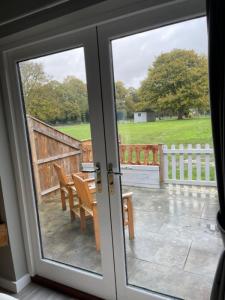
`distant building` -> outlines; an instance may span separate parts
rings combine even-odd
[[[156,119],[155,112],[151,111],[147,111],[149,112],[134,112],[134,121],[135,123],[142,122],[154,122]]]

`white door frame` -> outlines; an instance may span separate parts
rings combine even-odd
[[[88,55],[94,58],[96,54],[96,40],[91,37],[95,28],[84,30],[75,30],[73,25],[67,26],[66,20],[57,33],[58,20],[54,29],[54,21],[51,21],[47,32],[45,25],[28,30],[24,35],[19,33],[20,41],[14,34],[15,40],[11,39],[3,45],[0,60],[0,74],[2,78],[3,93],[8,129],[10,136],[10,140],[15,173],[15,177],[20,207],[21,219],[23,230],[29,273],[34,276],[37,271],[35,256],[36,250],[32,235],[33,231],[37,237],[37,219],[34,213],[35,197],[31,179],[32,175],[29,159],[29,151],[26,138],[26,129],[23,119],[24,118],[19,85],[15,63],[19,57],[23,59],[33,58],[35,55],[46,54],[56,50],[79,46],[78,40],[80,36],[81,45],[85,41],[94,45]],[[105,123],[108,161],[113,163],[115,170],[118,170],[119,166],[117,155],[118,151],[116,141],[117,133],[114,106],[112,63],[110,52],[110,40],[125,35],[158,27],[178,21],[200,16],[205,13],[205,0],[168,0],[168,3],[148,9],[146,12],[132,12],[133,16],[122,18],[121,16],[115,21],[107,23],[98,27],[99,36],[101,77],[92,73],[92,79],[96,82],[95,91],[91,88],[94,95],[100,100],[100,91],[99,87],[101,82]],[[110,252],[113,243],[118,299],[149,299],[166,299],[164,297],[127,285],[125,265],[124,244],[122,214],[120,200],[120,180],[115,177],[116,189],[115,194],[110,197],[110,203],[112,220],[113,239],[101,231],[104,251],[108,249],[108,254],[102,256],[102,263],[106,266],[103,270],[104,278],[100,279],[95,275],[79,269],[72,281],[68,280],[66,284],[107,299],[115,299],[115,281],[113,275],[114,269],[113,258]],[[106,170],[105,153],[105,148],[102,144],[102,151],[96,152],[95,161],[103,160],[102,168],[103,172],[103,185],[106,186]],[[110,217],[108,203],[99,199],[102,203],[102,209],[107,210],[107,216],[101,219],[101,227],[107,227],[107,233],[111,230],[109,222]],[[52,263],[52,271],[50,275],[54,281],[57,263]],[[103,115],[94,116],[93,122],[97,127]],[[89,62],[93,69],[97,70],[98,61]],[[94,132],[99,134],[99,130],[93,130],[93,139],[97,142]],[[63,269],[74,274],[69,266]],[[104,194],[107,200],[108,193],[104,187]],[[36,220],[30,227],[30,219]],[[65,279],[64,272],[62,272],[62,283]],[[91,21],[87,23],[83,26],[91,26]],[[109,294],[105,297],[104,290]],[[60,19],[65,21],[66,17]],[[95,145],[93,147],[101,148]],[[88,282],[86,274],[88,273]]]
[[[105,120],[105,125],[107,156],[108,162],[113,164],[114,170],[116,172],[120,171],[120,167],[118,155],[116,112],[115,114],[113,64],[111,44],[111,40],[152,29],[205,15],[205,1],[185,0],[184,1],[175,3],[171,5],[159,7],[147,12],[144,12],[138,15],[128,17],[102,25],[98,26],[99,51],[102,87],[104,116]],[[151,292],[141,288],[130,285],[128,285],[126,271],[125,243],[124,240],[123,223],[121,199],[121,188],[119,176],[114,176],[115,190],[114,194],[110,195],[111,212],[115,263],[115,270],[117,286],[117,291],[118,299],[129,300],[135,299],[146,300],[167,299],[166,296]]]
[[[97,296],[106,299],[116,299],[113,253],[112,246],[111,223],[109,200],[107,180],[105,142],[102,109],[102,103],[98,56],[98,48],[95,28],[91,28],[86,30],[82,30],[72,33],[67,33],[62,35],[26,45],[13,49],[4,52],[2,64],[3,64],[2,75],[5,79],[4,86],[4,97],[7,104],[9,122],[11,125],[11,131],[13,134],[14,145],[13,152],[17,183],[20,188],[20,200],[22,204],[23,216],[25,222],[27,242],[27,253],[29,265],[29,270],[32,275],[36,274]],[[102,192],[97,194],[100,227],[101,247],[102,276],[81,269],[75,268],[42,258],[40,244],[35,198],[35,194],[33,186],[29,147],[27,140],[27,129],[26,129],[22,96],[18,73],[17,62],[78,47],[84,46],[89,106],[94,158],[95,163],[100,161],[102,173]]]

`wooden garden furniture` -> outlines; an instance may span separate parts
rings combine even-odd
[[[79,212],[79,203],[77,197],[77,192],[74,183],[71,179],[71,176],[67,176],[64,171],[63,167],[55,163],[53,164],[57,175],[59,181],[61,198],[62,208],[64,210],[66,210],[67,206],[66,205],[66,199],[68,199],[70,209],[71,221],[74,219],[75,215],[71,208],[76,209],[77,212]],[[93,185],[93,182],[96,180],[92,178],[87,178],[89,174],[85,173],[79,172],[79,176],[85,179],[88,183]],[[78,216],[80,214],[76,213],[77,217]],[[92,188],[92,190],[94,190],[95,191],[96,190]]]
[[[99,251],[100,249],[100,232],[98,216],[97,203],[95,199],[92,191],[91,191],[87,180],[80,177],[79,174],[73,174],[72,176],[79,200],[80,206],[80,210],[81,230],[84,231],[86,227],[86,217],[90,215],[93,219],[94,230],[96,246],[96,250]],[[134,239],[134,229],[133,216],[132,197],[132,193],[130,192],[122,195],[123,202],[124,218],[124,225],[128,225],[129,233],[129,237],[131,240]],[[76,213],[76,208],[73,208],[74,213]]]

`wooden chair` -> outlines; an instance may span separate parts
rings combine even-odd
[[[66,205],[66,200],[68,197],[69,205],[70,209],[71,221],[74,220],[76,214],[78,216],[80,215],[74,213],[75,208],[78,213],[79,209],[79,203],[77,197],[77,192],[74,183],[71,179],[71,176],[66,176],[63,167],[55,163],[53,165],[58,177],[60,188],[62,207],[63,210],[66,210],[67,206]],[[86,179],[88,183],[93,183],[94,179],[88,178],[88,174],[86,173],[79,172],[78,175],[83,178]]]
[[[88,185],[88,182],[77,174],[73,174],[72,176],[77,193],[80,203],[80,212],[81,226],[81,230],[84,231],[86,227],[86,215],[92,216],[94,225],[94,230],[96,245],[96,250],[99,251],[100,249],[100,233],[98,216],[97,203]],[[123,200],[124,220],[124,225],[128,225],[129,231],[129,238],[134,240],[134,233],[133,216],[132,197],[132,193],[127,193],[122,196]],[[125,219],[125,215],[128,217]]]

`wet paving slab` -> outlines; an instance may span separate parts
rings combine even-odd
[[[215,188],[168,186],[162,189],[154,189],[123,187],[123,192],[133,191],[133,199],[135,230],[135,240],[129,241],[127,229],[125,231],[125,240],[127,259],[128,283],[132,285],[143,287],[160,293],[188,300],[209,300],[212,283],[219,257],[223,249],[222,242],[216,223],[216,214],[218,210],[218,202]],[[67,264],[102,274],[101,253],[96,251],[92,219],[87,220],[87,228],[84,234],[80,232],[80,223],[78,219],[71,223],[70,220],[69,211],[62,211],[59,194],[46,199],[39,206],[43,248],[45,257]]]

